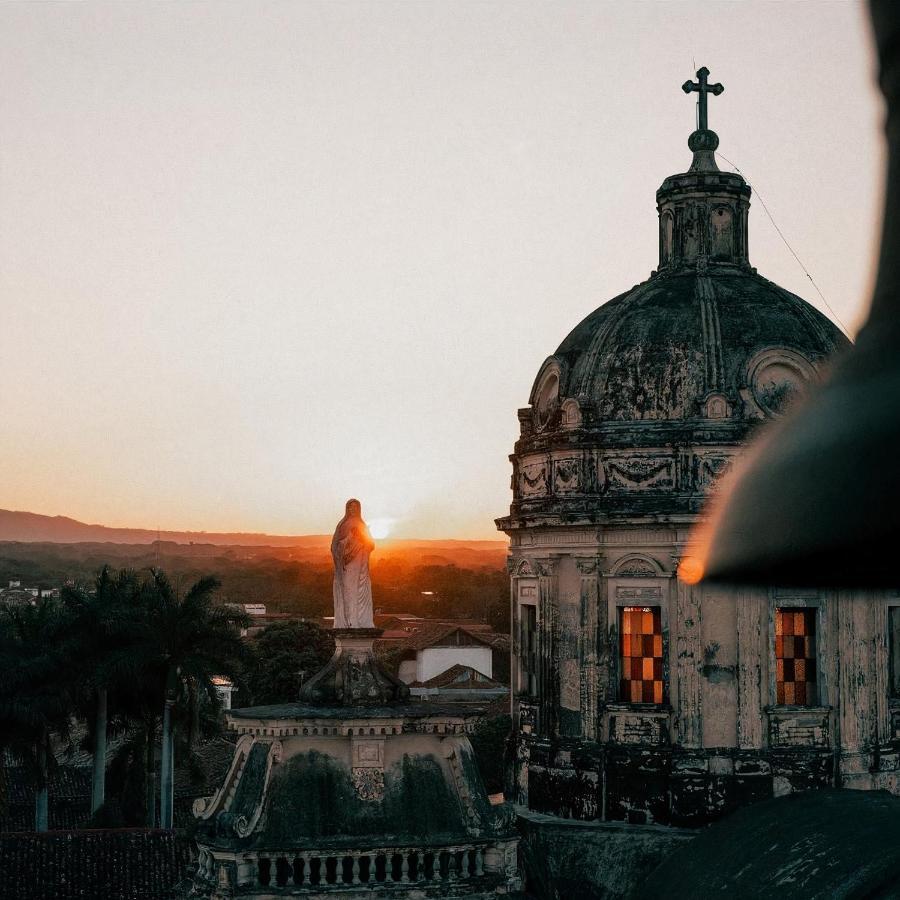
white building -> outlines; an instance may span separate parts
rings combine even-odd
[[[489,678],[493,677],[493,660],[494,646],[488,636],[479,634],[456,624],[448,623],[430,623],[416,630],[401,645],[404,651],[399,670],[399,678],[407,684],[415,682],[424,683],[455,666],[469,667]]]

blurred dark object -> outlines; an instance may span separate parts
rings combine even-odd
[[[747,806],[702,831],[679,850],[666,856],[637,890],[637,900],[690,900],[694,898],[730,897],[745,900],[848,900],[852,898],[893,898],[900,896],[900,845],[896,839],[900,826],[900,800],[884,791],[818,789],[770,799]]]
[[[797,413],[788,417],[755,445],[724,490],[702,532],[698,566],[694,561],[693,572],[711,581],[743,583],[866,588],[897,587],[900,581],[896,560],[900,552],[900,4],[888,0],[875,0],[870,4],[880,65],[880,85],[887,102],[888,176],[879,266],[869,317],[854,347],[836,366],[830,378]]]

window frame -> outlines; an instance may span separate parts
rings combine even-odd
[[[523,575],[515,577],[515,607],[516,613],[514,626],[517,630],[515,648],[514,694],[516,698],[535,701],[539,699],[540,689],[540,636],[541,626],[540,585],[537,577],[529,575]],[[534,642],[533,669],[529,672],[525,665],[525,649],[523,641],[525,635],[526,607],[534,610]]]
[[[616,575],[607,577],[607,629],[614,635],[615,649],[610,662],[610,696],[616,698],[606,704],[607,709],[671,710],[673,699],[669,637],[669,611],[671,579],[665,576],[641,576]],[[636,703],[621,697],[622,665],[620,625],[622,608],[635,606],[659,607],[662,634],[663,670],[663,700],[662,704],[650,703]],[[620,592],[635,589],[646,594],[642,597],[622,596]]]
[[[666,705],[668,700],[668,686],[666,677],[665,654],[662,621],[662,604],[640,604],[636,603],[632,605],[618,606],[617,611],[619,628],[617,653],[619,674],[617,694],[619,703],[626,703],[630,705],[641,705],[658,707]],[[649,633],[642,631],[638,633],[643,637],[648,636],[659,637],[660,655],[648,657],[642,654],[640,657],[626,656],[623,645],[625,636],[624,621],[627,612],[641,611],[642,616],[648,614],[659,618],[659,632],[653,631]],[[659,680],[661,684],[661,700],[637,700],[624,696],[624,685],[633,683],[630,673],[626,674],[624,660],[638,658],[643,661],[649,659],[654,661],[659,657],[661,670],[659,679],[653,678],[653,682]],[[642,676],[641,684],[648,680]]]
[[[826,626],[827,610],[827,601],[816,592],[783,591],[777,589],[770,592],[768,623],[768,684],[769,706],[774,710],[797,709],[821,709],[829,706],[830,688],[827,671],[822,662],[828,658],[828,634]],[[794,704],[778,704],[777,699],[777,672],[775,646],[776,631],[775,622],[777,609],[809,609],[814,611],[816,643],[816,699],[814,703]]]

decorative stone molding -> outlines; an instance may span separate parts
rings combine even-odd
[[[831,706],[800,707],[792,706],[770,706],[765,709],[768,718],[769,730],[769,746],[773,748],[827,748],[831,746],[830,721]]]
[[[712,392],[705,397],[701,403],[702,414],[707,418],[711,419],[720,420],[729,418],[732,414],[733,406],[729,401],[725,394],[718,392]]]
[[[773,348],[759,352],[753,357],[748,365],[747,374],[747,384],[756,407],[767,416],[781,416],[795,400],[805,394],[808,384],[815,379],[816,369],[810,361],[795,351],[784,348]]]
[[[517,559],[509,559],[509,568],[513,577],[533,577],[537,574],[535,566],[527,558]]]
[[[669,721],[671,716],[671,710],[667,707],[656,707],[617,703],[610,703],[605,706],[608,738],[612,743],[623,744],[666,745],[670,743]]]
[[[307,702],[321,704],[325,703],[349,706],[384,705],[409,697],[408,687],[381,667],[374,654],[374,641],[383,633],[381,629],[332,629],[336,647],[335,652],[330,661],[303,686],[300,692],[300,699]]]
[[[694,455],[694,487],[698,492],[705,493],[716,488],[719,481],[731,465],[734,459],[734,455],[715,452]]]
[[[555,574],[558,562],[558,560],[554,558],[534,560],[534,569],[539,576],[546,577],[550,577]]]
[[[561,406],[561,426],[566,429],[571,429],[580,426],[582,422],[582,414],[578,402],[571,398],[564,400]]]
[[[522,465],[520,468],[520,477],[519,490],[522,496],[526,497],[542,495],[547,492],[547,465],[543,462]]]
[[[560,395],[561,385],[566,373],[565,361],[552,356],[543,363],[536,379],[529,399],[533,412],[533,420],[535,428],[540,431],[554,423],[558,416],[561,399]]]
[[[626,557],[616,563],[613,568],[611,574],[615,576],[642,577],[658,577],[664,574],[662,568],[655,560],[648,556],[634,554]]]
[[[192,805],[193,816],[203,819],[209,819],[214,813],[223,809],[241,773],[254,740],[253,736],[245,734],[237,742],[234,755],[222,785],[216,793],[206,798],[197,798]]]
[[[600,570],[601,556],[592,556],[590,557],[576,557],[575,562],[577,569],[582,576],[597,574]]]
[[[675,484],[674,473],[674,459],[660,456],[629,455],[614,457],[606,457],[603,461],[608,490],[673,489]]]
[[[564,457],[554,459],[553,464],[554,475],[553,482],[553,491],[562,494],[577,492],[583,490],[583,465],[581,457]]]

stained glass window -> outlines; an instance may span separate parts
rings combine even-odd
[[[623,607],[621,611],[620,627],[621,665],[620,699],[627,702],[660,704],[664,702],[663,645],[660,607]]]
[[[816,673],[816,610],[812,608],[779,608],[775,614],[776,701],[777,705],[813,705],[817,704]]]

